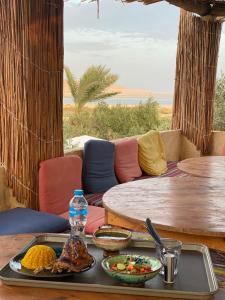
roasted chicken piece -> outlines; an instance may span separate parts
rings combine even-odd
[[[64,245],[63,250],[60,256],[55,262],[53,265],[52,270],[53,273],[59,273],[63,271],[72,272],[79,272],[83,269],[89,266],[93,263],[93,257],[89,254],[85,244],[83,240],[77,237],[70,237]]]

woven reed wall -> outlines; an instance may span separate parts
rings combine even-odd
[[[34,209],[38,209],[38,172],[39,162],[46,159],[63,155],[62,118],[63,88],[63,0],[0,0],[0,115],[0,163],[6,168],[8,184],[12,188],[18,201]]]
[[[181,10],[178,41],[176,68],[176,74],[174,102],[172,126],[173,129],[181,129],[183,134],[196,145],[199,150],[204,154],[209,153],[209,149],[213,120],[213,106],[216,78],[216,74],[219,46],[222,26],[220,22],[207,22],[196,16],[191,13]]]

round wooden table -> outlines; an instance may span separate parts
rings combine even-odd
[[[225,179],[225,156],[205,156],[203,157],[198,157],[186,159],[182,161],[177,164],[177,167],[181,170],[192,175],[197,176],[211,178],[220,178]]]
[[[145,219],[149,217],[159,232],[161,236],[168,237],[173,237],[188,242],[204,243],[211,248],[219,249],[225,251],[225,181],[211,178],[189,177],[181,178],[176,177],[166,178],[158,178],[141,180],[118,185],[112,188],[103,195],[103,203],[106,210],[106,219],[107,223],[139,231],[146,231],[144,224]]]

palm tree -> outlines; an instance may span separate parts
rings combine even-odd
[[[105,90],[115,82],[118,78],[118,76],[110,73],[110,69],[106,69],[106,67],[101,65],[96,66],[91,66],[88,68],[80,79],[81,80],[76,80],[73,74],[70,69],[66,66],[64,67],[67,78],[67,81],[71,91],[72,96],[74,100],[76,111],[80,112],[86,103],[98,101],[118,94],[118,92],[106,92]]]

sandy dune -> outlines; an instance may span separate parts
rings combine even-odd
[[[169,92],[159,92],[142,89],[126,88],[123,87],[118,85],[112,85],[111,87],[107,89],[107,92],[116,92],[120,93],[114,97],[117,98],[144,98],[153,97],[163,99],[171,99],[173,98],[173,94]],[[64,98],[70,98],[71,96],[70,90],[68,84],[66,80],[64,80],[63,94]]]

